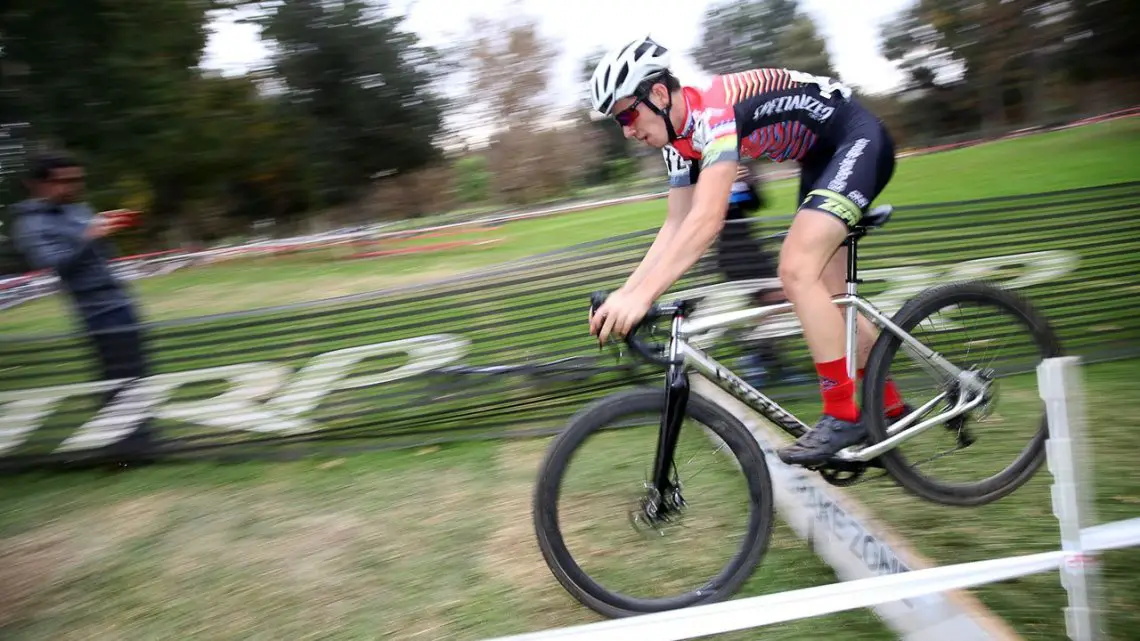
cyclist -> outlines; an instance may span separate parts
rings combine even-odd
[[[866,434],[855,399],[855,382],[848,373],[843,315],[830,298],[845,292],[845,250],[840,246],[850,228],[857,224],[894,172],[894,143],[881,122],[853,99],[851,89],[831,79],[786,69],[762,68],[712,77],[700,86],[683,86],[670,71],[670,52],[646,35],[610,51],[598,64],[590,82],[593,108],[604,116],[614,116],[627,136],[662,150],[670,182],[666,219],[640,265],[590,318],[590,332],[603,342],[612,334],[624,337],[644,316],[652,304],[704,254],[720,232],[740,159],[767,157],[776,162],[792,160],[801,163],[800,204],[781,249],[778,270],[785,294],[793,304],[817,371],[823,401],[822,416],[810,431],[778,453],[785,464],[819,465],[839,451],[862,441]],[[860,314],[857,368],[860,372],[878,332]],[[904,406],[893,383],[888,384],[884,399],[890,417],[900,416]]]

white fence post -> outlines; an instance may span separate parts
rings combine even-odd
[[[1049,431],[1047,446],[1048,467],[1054,478],[1052,489],[1053,510],[1059,522],[1062,548],[1067,558],[1060,568],[1061,582],[1068,594],[1068,606],[1064,612],[1067,634],[1074,641],[1097,641],[1104,638],[1103,619],[1099,610],[1101,599],[1098,571],[1095,554],[1085,554],[1080,531],[1094,525],[1091,474],[1092,461],[1086,435],[1085,398],[1078,357],[1047,358],[1038,367],[1039,396],[1045,401]]]

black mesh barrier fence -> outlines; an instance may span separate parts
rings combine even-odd
[[[253,311],[144,325],[149,375],[131,380],[104,381],[88,335],[0,335],[0,468],[18,469],[55,460],[83,458],[145,424],[156,430],[160,453],[302,454],[354,447],[397,447],[451,440],[552,433],[587,402],[627,386],[660,383],[661,369],[599,348],[587,329],[588,294],[620,285],[650,246],[655,229],[579,245],[427,285]],[[889,315],[927,286],[984,277],[1028,297],[1053,323],[1067,352],[1093,360],[1134,356],[1140,349],[1140,319],[1132,296],[1140,291],[1140,182],[1016,197],[896,208],[891,221],[859,243],[860,293]],[[694,293],[707,296],[698,314],[751,304],[743,279],[773,279],[780,239],[791,218],[731,222],[726,237],[661,300]],[[778,400],[818,395],[814,370],[793,315],[783,315],[761,326],[757,338],[750,328],[713,335],[700,346],[729,367],[749,368],[758,353],[768,354],[765,391]],[[1008,328],[983,315],[969,330],[999,344]],[[1001,363],[1025,362],[1030,346],[997,348]],[[974,343],[940,345],[951,359]]]

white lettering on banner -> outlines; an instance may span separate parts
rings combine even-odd
[[[0,393],[0,455],[20,446],[57,411],[63,399],[103,393],[124,384],[113,404],[107,405],[60,445],[57,451],[71,451],[104,446],[123,438],[147,417],[182,421],[220,429],[285,434],[302,433],[318,429],[305,415],[315,410],[328,395],[336,391],[371,387],[425,373],[464,356],[469,342],[456,335],[440,334],[341,349],[317,355],[293,375],[287,366],[270,362],[255,362],[150,376],[140,380],[101,381]],[[889,288],[871,301],[887,315],[895,313],[905,302],[927,287],[951,280],[991,277],[1007,268],[1021,266],[1004,285],[1011,288],[1023,288],[1056,279],[1076,269],[1080,255],[1064,249],[978,259],[948,266],[915,266],[863,271],[864,280],[886,280]],[[708,296],[692,318],[749,307],[749,293],[765,284],[778,287],[778,280],[721,283],[675,294],[677,298],[702,294]],[[750,338],[771,338],[797,335],[802,331],[794,313],[784,313],[758,323]],[[351,377],[353,367],[367,358],[406,351],[410,359],[402,366],[373,375]],[[175,391],[187,384],[222,380],[228,384],[223,392],[211,398],[189,401],[171,401]],[[945,330],[957,327],[951,314],[932,329]],[[722,335],[717,329],[700,338],[698,345]]]
[[[972,260],[956,265],[948,277],[952,279],[971,279],[986,278],[995,271],[1013,264],[1022,263],[1028,267],[1006,285],[1012,288],[1022,288],[1043,283],[1073,271],[1079,261],[1079,256],[1076,252],[1061,250],[1048,250],[1050,251],[1035,252]]]
[[[334,391],[367,388],[424,373],[464,357],[470,342],[457,335],[438,334],[342,349],[315,356],[281,389],[290,377],[290,367],[273,362],[251,362],[227,366],[156,375],[136,380],[101,381],[0,393],[0,454],[20,446],[55,410],[63,399],[105,392],[123,385],[114,403],[106,406],[61,444],[57,451],[73,451],[104,446],[123,438],[147,417],[181,421],[224,429],[271,433],[304,433],[317,427],[303,415],[316,409],[325,397]],[[352,368],[367,358],[406,351],[410,359],[404,365],[381,373],[351,378]],[[229,387],[217,396],[199,400],[170,402],[171,395],[183,385],[224,380]]]
[[[223,406],[209,409],[210,414],[197,417],[199,423],[212,424],[213,412],[236,419],[247,418],[239,390],[244,386],[262,389],[275,378],[265,374],[283,376],[273,370],[278,367],[271,363],[246,363],[232,366],[163,374],[128,382],[112,403],[102,408],[95,417],[84,424],[56,449],[60,452],[74,451],[105,446],[127,436],[147,417],[182,418],[176,414],[168,415],[162,406],[177,388],[187,383],[221,380],[237,383],[237,388],[216,398],[225,399]]]
[[[994,278],[995,273],[1010,267],[1022,266],[1003,286],[1015,289],[1037,285],[1073,272],[1079,263],[1079,254],[1070,250],[1047,250],[1038,252],[982,258],[947,266],[914,266],[861,270],[860,277],[865,281],[887,281],[888,289],[868,299],[886,315],[893,315],[909,300],[922,291],[943,282],[982,278]],[[691,317],[692,321],[718,314],[746,309],[752,306],[750,296],[754,291],[779,285],[770,279],[731,281],[678,292],[668,297],[672,298],[705,297]],[[794,312],[785,312],[768,318],[757,324],[755,330],[748,335],[748,339],[763,340],[798,335],[802,330]],[[949,314],[942,314],[938,320],[931,319],[923,328],[944,331],[958,328],[957,321]],[[694,345],[701,346],[720,338],[724,330],[708,331],[704,336],[693,339]]]
[[[67,385],[45,388],[36,388],[0,393],[0,454],[20,445],[54,411],[63,399],[79,395],[104,392],[114,388],[118,381],[99,381],[95,382]]]

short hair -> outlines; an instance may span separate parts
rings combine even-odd
[[[667,90],[671,93],[680,89],[681,85],[679,79],[670,72],[666,70],[643,81],[637,89],[637,95],[647,95],[653,85],[660,83],[665,85]]]
[[[28,163],[28,175],[31,180],[42,181],[50,178],[53,171],[58,169],[83,166],[79,159],[73,155],[62,151],[48,151],[36,153],[30,157]]]

